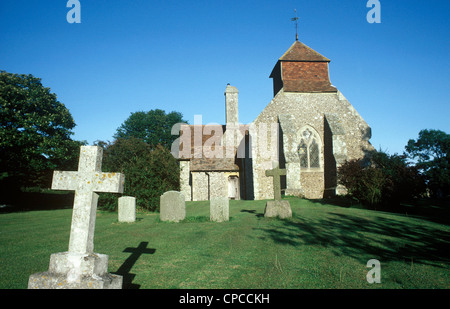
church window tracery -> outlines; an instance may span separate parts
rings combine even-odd
[[[305,128],[300,134],[301,138],[298,148],[298,153],[300,160],[300,167],[308,169],[311,168],[320,168],[320,154],[319,141],[320,141],[316,132],[309,128]]]

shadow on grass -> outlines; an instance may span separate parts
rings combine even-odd
[[[433,199],[429,198],[417,199],[409,201],[382,205],[372,205],[374,206],[363,205],[352,199],[347,197],[335,196],[337,197],[327,198],[316,200],[310,200],[311,202],[326,205],[331,205],[348,208],[355,208],[380,211],[402,214],[419,218],[442,224],[450,225],[450,198]]]
[[[124,262],[114,274],[119,275],[123,277],[123,289],[139,289],[140,285],[131,283],[136,275],[131,273],[130,274],[131,269],[142,254],[155,254],[156,249],[147,248],[149,242],[141,242],[137,248],[128,247],[122,252],[127,252],[132,253]]]
[[[264,217],[264,214],[260,213],[256,213],[256,210],[250,210],[244,209],[240,211],[243,212],[247,212],[245,213],[256,214],[254,215],[258,218]]]
[[[309,245],[315,245],[327,248],[337,256],[348,256],[360,260],[366,261],[373,258],[378,259],[382,262],[395,261],[413,261],[417,263],[426,264],[444,268],[443,263],[450,263],[450,233],[444,230],[440,230],[424,225],[417,221],[406,218],[399,220],[389,218],[375,214],[365,217],[360,217],[352,215],[337,213],[329,213],[319,217],[302,218],[301,215],[296,215],[291,219],[281,220],[272,228],[256,228],[265,234],[262,239],[269,238],[278,243],[294,246]]]

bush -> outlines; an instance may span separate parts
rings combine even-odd
[[[108,171],[120,172],[125,174],[124,196],[131,196],[136,197],[136,204],[138,208],[153,211],[159,211],[159,198],[165,192],[171,190],[179,190],[179,169],[178,162],[167,149],[159,145],[153,149],[146,143],[140,139],[136,138],[130,138],[124,139],[120,138],[111,144],[101,143],[105,149],[104,153],[103,170]],[[99,207],[103,209],[113,210],[117,209],[117,198],[121,195],[117,194],[100,194],[99,203]]]
[[[372,154],[371,163],[383,172],[383,177],[385,177],[386,181],[383,187],[383,200],[386,201],[398,203],[405,200],[420,197],[426,191],[425,178],[420,172],[417,166],[411,165],[407,162],[407,157],[404,155],[389,155],[386,153],[380,151]]]
[[[339,168],[338,175],[338,182],[346,187],[349,195],[364,204],[378,204],[381,200],[382,192],[385,180],[380,170],[371,166],[365,166],[363,160],[352,160],[345,163]]]
[[[381,151],[372,153],[368,162],[362,159],[346,161],[338,170],[338,182],[347,188],[348,194],[362,203],[368,205],[386,204],[393,205],[403,201],[418,197],[425,192],[425,183],[424,178],[419,172],[417,168],[408,164],[405,156],[395,155],[389,155]]]

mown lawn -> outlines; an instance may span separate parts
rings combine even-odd
[[[124,276],[124,288],[158,289],[177,288],[240,288],[244,289],[263,288],[286,288],[301,289],[308,288],[450,288],[450,229],[447,225],[409,216],[369,210],[341,207],[294,198],[289,198],[294,215],[292,219],[284,220],[263,218],[265,201],[230,201],[230,221],[221,223],[209,222],[209,202],[187,202],[187,219],[180,223],[161,222],[157,213],[138,213],[136,223],[118,223],[116,213],[98,211],[95,238],[95,252],[109,255],[109,271]],[[67,250],[72,209],[60,209],[6,213],[0,214],[0,288],[26,289],[29,274],[48,270],[49,254]],[[369,270],[366,266],[368,259],[378,259],[381,263],[381,284],[369,284],[365,277]]]

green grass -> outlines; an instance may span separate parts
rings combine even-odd
[[[290,198],[294,218],[286,220],[263,218],[265,201],[230,201],[230,221],[219,223],[209,222],[209,202],[187,202],[187,218],[181,223],[160,222],[158,214],[138,213],[136,223],[118,223],[116,213],[99,211],[97,215],[95,239],[95,252],[109,255],[109,272],[123,274],[125,288],[300,288],[450,288],[449,253],[450,229],[447,225],[405,215],[360,209],[339,207],[295,198]],[[67,250],[71,217],[71,209],[0,213],[0,288],[26,288],[29,275],[47,270],[50,254]],[[367,261],[374,258],[381,262],[381,284],[370,284],[366,281]]]

